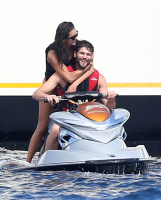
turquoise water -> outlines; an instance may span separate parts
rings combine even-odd
[[[149,173],[144,175],[112,175],[93,173],[83,173],[78,171],[72,172],[61,171],[53,172],[52,171],[42,172],[26,171],[18,172],[0,171],[0,199],[10,200],[21,199],[41,199],[48,200],[52,199],[57,200],[73,199],[80,200],[78,199],[85,200],[109,199],[114,200],[114,199],[123,200],[140,200],[144,199],[151,200],[161,200],[161,159],[157,158],[156,162],[151,165]],[[13,151],[2,148],[0,148],[0,159],[3,159],[3,157],[8,157],[16,159],[25,161],[27,153],[26,151]],[[35,161],[36,157],[32,160]]]

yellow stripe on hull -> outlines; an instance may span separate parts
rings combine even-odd
[[[157,87],[161,87],[161,83],[108,83],[108,87],[117,88],[140,88],[138,87],[146,88]],[[37,88],[41,86],[43,84],[41,83],[0,83],[0,88]]]

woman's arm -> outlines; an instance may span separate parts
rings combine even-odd
[[[66,92],[68,93],[69,92],[75,92],[76,91],[79,84],[80,84],[90,76],[92,76],[90,75],[94,72],[94,68],[93,65],[92,65],[89,70],[76,80],[68,87]]]
[[[48,61],[51,64],[60,77],[62,77],[66,81],[70,83],[73,83],[73,81],[77,80],[79,77],[81,77],[81,79],[79,79],[79,81],[76,84],[78,84],[79,85],[82,82],[92,74],[94,70],[93,70],[93,68],[91,68],[91,66],[88,66],[86,69],[79,69],[79,70],[75,70],[75,71],[71,72],[68,71],[67,67],[64,64],[62,66],[58,62],[56,54],[54,50],[51,50],[48,52],[47,59],[48,59]],[[84,73],[87,73],[86,76],[81,77]],[[80,80],[81,82],[79,82]],[[78,83],[79,83],[79,84]]]

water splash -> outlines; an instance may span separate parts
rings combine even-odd
[[[0,160],[0,168],[1,172],[3,170],[9,170],[11,169],[25,167],[34,166],[34,164],[29,163],[25,161],[16,159],[9,157],[1,157]]]
[[[35,165],[36,164],[26,162],[24,159],[26,159],[26,156],[27,152],[25,151],[18,151],[16,150],[12,151],[4,148],[0,148],[0,171],[13,169],[15,168],[26,167]]]

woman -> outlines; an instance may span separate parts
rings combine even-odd
[[[78,34],[72,22],[62,22],[57,28],[54,42],[47,47],[46,52],[46,68],[45,77],[44,81],[48,80],[52,74],[56,72],[65,80],[70,83],[74,83],[68,88],[68,92],[74,92],[79,84],[92,74],[94,70],[92,65],[92,68],[90,64],[87,69],[83,70],[84,69],[73,71],[75,72],[69,72],[66,66],[68,66],[73,62],[74,62],[73,54],[74,46],[75,46]],[[51,114],[52,110],[51,104],[46,104],[42,102],[39,102],[39,115],[37,127],[31,138],[28,150],[27,161],[27,162],[31,162],[31,161],[33,157],[40,145],[42,138],[48,127],[49,121],[49,115]]]

